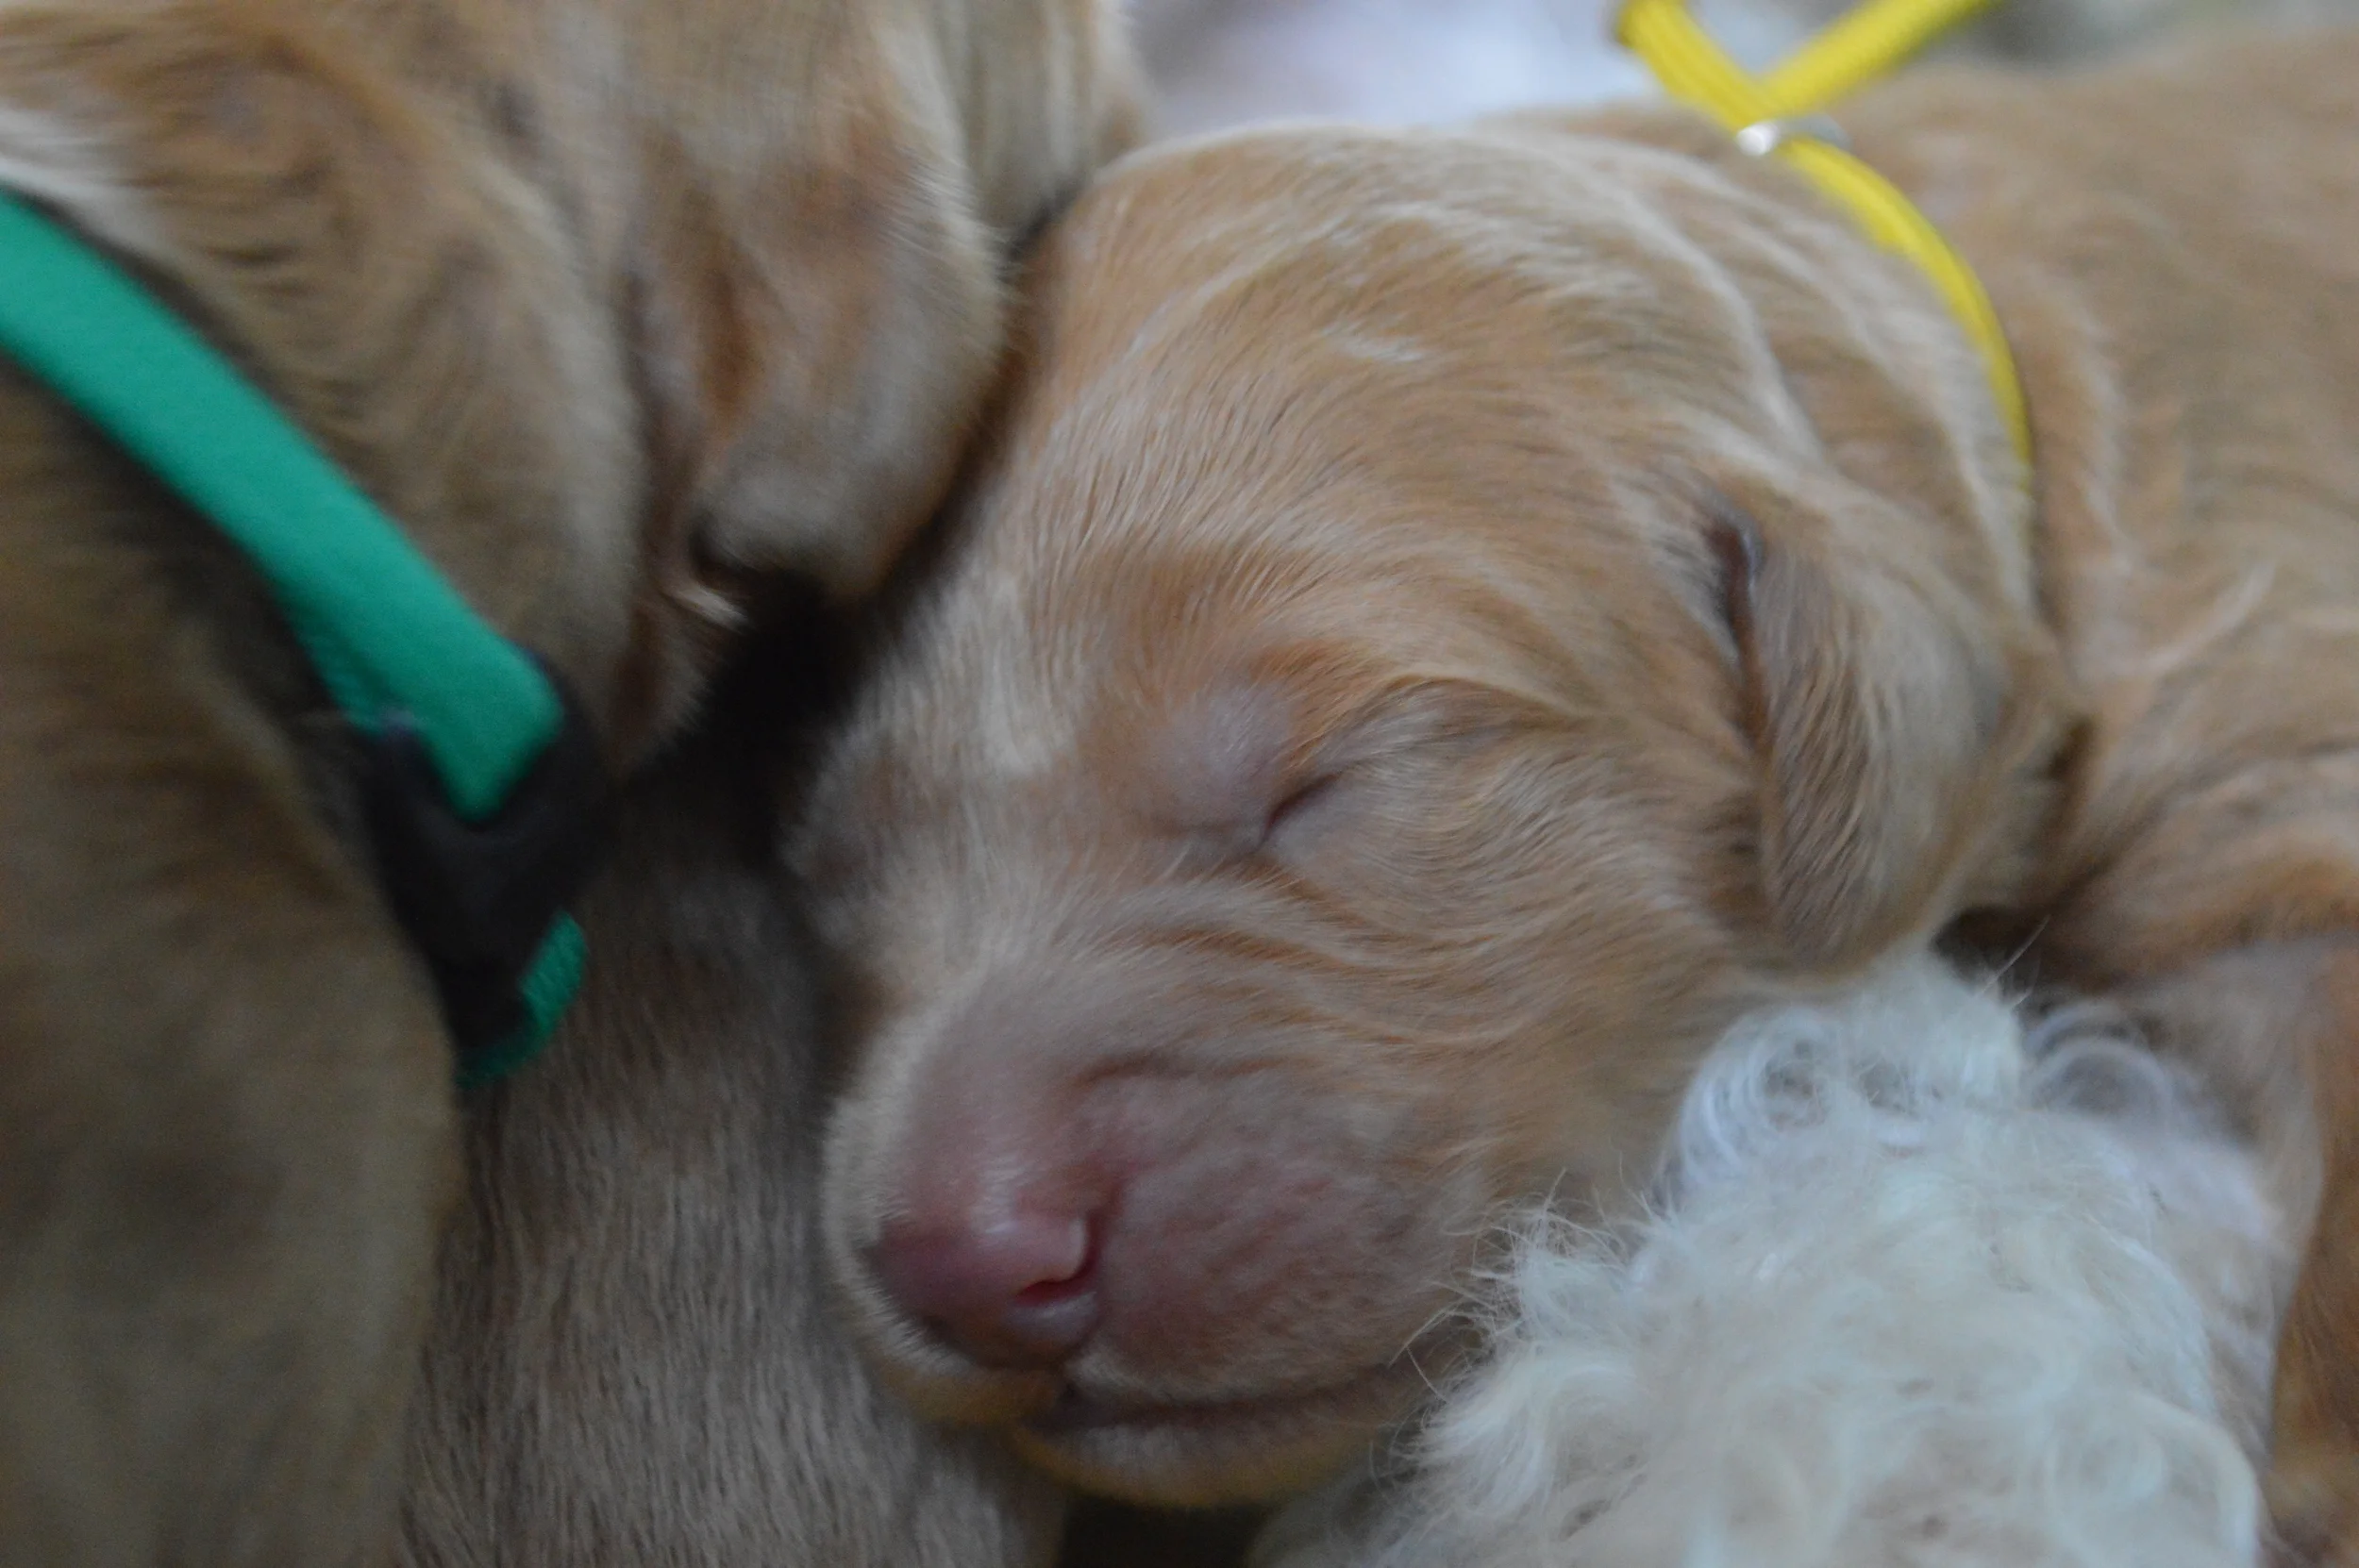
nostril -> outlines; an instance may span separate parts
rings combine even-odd
[[[878,1280],[905,1311],[983,1366],[1010,1369],[1052,1369],[1076,1353],[1096,1330],[1099,1309],[1094,1226],[1086,1217],[1020,1212],[956,1230],[891,1225],[869,1257]]]
[[[1036,1282],[1017,1293],[1013,1304],[1019,1308],[1048,1307],[1056,1305],[1090,1289],[1088,1271],[1064,1279]]]

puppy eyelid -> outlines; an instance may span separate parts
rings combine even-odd
[[[1332,797],[1349,770],[1338,767],[1319,773],[1290,788],[1275,801],[1266,814],[1257,848],[1265,849],[1280,831],[1291,823],[1298,823],[1306,812]]]

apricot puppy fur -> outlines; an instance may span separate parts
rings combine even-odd
[[[1037,268],[1026,376],[925,598],[832,759],[797,854],[830,941],[860,977],[860,1062],[828,1151],[832,1257],[883,1364],[934,1410],[1010,1426],[1038,1460],[1087,1487],[1175,1502],[1275,1493],[1331,1468],[1423,1392],[1486,1223],[1502,1205],[1549,1194],[1574,1213],[1620,1202],[1707,1043],[1746,1008],[1818,991],[1961,920],[2064,983],[2120,995],[2233,1092],[2270,1152],[2282,1203],[2312,1245],[2278,1385],[2276,1501],[2292,1540],[2359,1561],[2359,36],[2225,45],[2086,76],[1916,75],[1844,111],[1856,148],[1915,195],[1981,270],[2022,363],[2037,455],[2025,475],[1974,352],[1928,285],[1780,164],[1751,160],[1684,111],[1638,108],[1424,134],[1289,128],[1146,152],[1109,174],[1051,237]]]
[[[545,1059],[470,1104],[467,1195],[442,1256],[442,1285],[409,1445],[403,1560],[420,1568],[638,1561],[680,1568],[1047,1568],[1062,1519],[1059,1491],[989,1432],[930,1428],[879,1385],[835,1307],[821,1243],[819,1161],[833,1059],[805,929],[771,862],[776,816],[764,756],[796,744],[794,670],[728,678],[692,738],[673,745],[626,792],[612,856],[580,909],[599,962]]]
[[[998,359],[1011,246],[1081,180],[1125,121],[1122,57],[1094,0],[27,0],[0,8],[0,179],[124,257],[224,346],[373,494],[498,628],[542,653],[583,698],[617,767],[644,754],[690,710],[758,573],[806,572],[845,595],[868,587],[940,492]],[[45,392],[0,367],[0,1562],[328,1563],[381,1560],[390,1547],[398,1451],[459,1159],[451,1054],[427,976],[385,908],[359,825],[343,729],[245,560]]]

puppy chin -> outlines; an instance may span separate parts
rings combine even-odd
[[[1447,1344],[1323,1385],[1252,1398],[1194,1401],[1093,1393],[1062,1373],[1004,1370],[979,1366],[892,1312],[855,1284],[844,1294],[873,1365],[895,1393],[930,1421],[999,1429],[1026,1460],[1061,1481],[1087,1492],[1149,1507],[1210,1507],[1275,1499],[1304,1491],[1364,1454],[1370,1440],[1414,1407],[1452,1352]]]
[[[1409,1411],[1430,1386],[1427,1373],[1404,1360],[1321,1390],[1245,1402],[1130,1407],[1098,1404],[1070,1392],[1048,1411],[1012,1427],[1009,1436],[1019,1453],[1046,1473],[1082,1491],[1150,1507],[1215,1507],[1271,1500],[1297,1493],[1364,1460],[1369,1444],[1385,1426]]]
[[[885,1337],[867,1332],[869,1361],[893,1392],[929,1421],[952,1426],[1003,1427],[1045,1416],[1066,1395],[1066,1384],[1058,1373],[984,1369],[930,1344],[918,1347],[916,1330],[895,1330]]]

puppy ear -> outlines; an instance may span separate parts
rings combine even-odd
[[[639,127],[645,201],[632,242],[633,313],[656,463],[675,515],[660,525],[655,564],[725,585],[735,569],[800,571],[847,598],[871,590],[944,493],[1002,358],[1012,242],[1034,232],[1130,130],[1131,65],[1114,0],[1019,0],[1015,3],[922,8],[941,15],[914,28],[856,5],[830,26],[745,29],[731,7],[642,7],[644,96],[685,108]],[[717,77],[702,62],[732,59]]]
[[[664,101],[694,107],[642,127],[643,207],[629,241],[630,310],[660,492],[669,515],[660,520],[650,563],[659,576],[727,592],[745,574],[801,571],[845,598],[867,592],[937,502],[979,407],[1003,342],[997,236],[979,213],[945,66],[924,35],[906,39],[867,19],[830,28],[823,47],[798,34],[766,42],[712,36],[717,23],[684,14],[644,25],[668,46],[651,54],[694,59],[761,45],[772,55],[740,61],[722,85],[657,77]]]
[[[1948,575],[1926,524],[1846,485],[1806,498],[1758,484],[1718,494],[1709,509],[1741,676],[1740,712],[1761,758],[1761,859],[1764,894],[1775,933],[1796,960],[1817,967],[1855,964],[1949,919],[1966,902],[1997,894],[2023,871],[2009,848],[2030,839],[2049,795],[2046,769],[2060,731],[2053,659],[2033,620],[2003,603],[1983,604]]]

